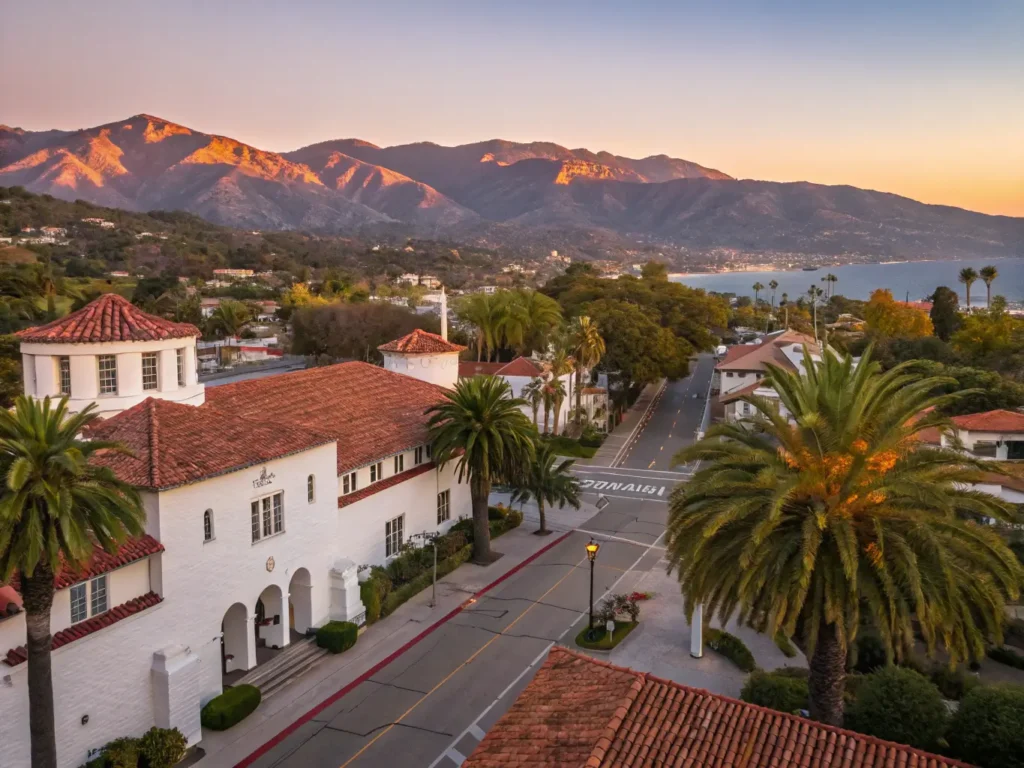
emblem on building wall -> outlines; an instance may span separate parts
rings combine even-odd
[[[272,572],[275,567],[275,561],[272,556],[267,558],[266,564],[266,568],[268,572]]]
[[[253,487],[257,489],[271,484],[275,478],[275,474],[267,471],[267,469],[264,465],[258,478],[253,481]]]

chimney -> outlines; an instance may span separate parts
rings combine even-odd
[[[448,332],[447,325],[448,321],[447,306],[447,298],[444,286],[442,286],[441,293],[441,302],[440,306],[441,320],[441,337],[447,341],[448,337]]]

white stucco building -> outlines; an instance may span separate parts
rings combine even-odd
[[[453,465],[440,469],[431,460],[424,411],[443,397],[442,371],[453,385],[458,365],[422,366],[421,339],[399,339],[389,371],[358,361],[230,384],[205,391],[195,378],[195,329],[146,315],[119,297],[104,296],[76,314],[21,334],[34,397],[61,393],[61,357],[72,357],[71,404],[77,408],[95,400],[109,406],[90,436],[123,442],[134,455],[108,454],[101,461],[141,492],[147,514],[145,535],[128,540],[115,555],[98,551],[84,568],[66,567],[59,575],[52,614],[54,691],[59,764],[71,768],[84,764],[91,752],[117,737],[139,735],[152,726],[178,727],[193,744],[201,739],[200,707],[232,681],[330,619],[364,620],[357,582],[358,565],[385,563],[414,532],[447,530],[458,518],[472,514],[468,484],[458,484]],[[0,589],[4,610],[0,618],[0,742],[5,766],[29,765],[28,696],[24,614],[18,611],[17,579]],[[102,393],[100,359],[111,354],[116,360],[115,391]],[[157,353],[157,388],[142,387],[143,355]],[[178,378],[178,349],[184,349],[185,374]]]
[[[512,397],[528,399],[522,392],[535,378],[550,380],[551,374],[543,365],[525,357],[520,356],[507,363],[495,362],[478,362],[464,361],[459,364],[458,374],[459,378],[469,378],[480,375],[501,377],[510,385]],[[575,406],[575,376],[570,372],[559,377],[566,395],[559,406],[557,422],[560,430],[569,422],[571,412]],[[524,405],[521,410],[533,420],[533,409],[528,405]],[[549,414],[549,429],[554,430],[555,414],[553,410]],[[542,430],[544,409],[542,404],[539,410],[538,420]]]
[[[726,421],[733,421],[753,415],[756,409],[751,405],[739,399],[745,395],[754,395],[777,400],[777,395],[772,388],[759,385],[767,372],[769,364],[793,371],[803,371],[804,355],[803,351],[806,346],[813,360],[820,360],[820,347],[812,337],[790,330],[786,330],[765,336],[761,344],[729,346],[724,357],[716,366],[712,386],[719,390],[719,401],[724,407],[724,413]]]

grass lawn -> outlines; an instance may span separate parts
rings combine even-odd
[[[589,629],[585,627],[575,638],[575,642],[579,647],[596,650],[610,650],[619,644],[637,626],[638,622],[624,621],[616,621],[614,631],[610,636],[604,628],[595,628],[595,631],[600,633],[598,641],[588,641],[587,634]]]
[[[559,455],[578,458],[592,458],[598,449],[594,447],[586,447],[581,445],[578,440],[562,436],[546,436],[542,438],[553,448],[553,450]]]

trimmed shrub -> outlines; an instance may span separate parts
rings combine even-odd
[[[802,709],[807,709],[809,692],[807,677],[802,678],[756,670],[748,676],[741,693],[741,700],[791,714]]]
[[[371,624],[380,619],[381,609],[381,604],[380,593],[377,582],[372,579],[370,579],[360,584],[360,594],[361,600],[366,610],[366,623]]]
[[[705,628],[704,633],[704,641],[708,646],[728,659],[745,672],[753,672],[756,667],[754,656],[742,640],[731,634],[722,630],[714,628]]]
[[[170,768],[180,762],[185,755],[187,748],[187,740],[177,728],[168,729],[153,727],[143,735],[139,741],[140,761],[138,765],[142,768]]]
[[[948,736],[951,752],[957,757],[967,762],[987,768],[1024,768],[1024,686],[1003,684],[976,688],[965,696],[952,720]]]
[[[229,688],[220,695],[209,701],[201,710],[201,726],[215,730],[227,730],[242,720],[250,714],[258,707],[261,700],[261,694],[258,688],[251,685],[244,684]]]
[[[402,604],[432,584],[433,574],[432,569],[413,580],[388,593],[381,607],[381,616],[389,615]],[[454,555],[443,561],[438,561],[437,572],[437,578],[440,579],[468,560],[473,548],[468,545]]]
[[[358,638],[358,628],[355,623],[344,621],[331,621],[318,629],[316,633],[316,641],[318,646],[336,654],[343,652],[355,645]]]
[[[114,740],[105,745],[102,751],[102,756],[105,761],[104,765],[108,768],[137,768],[139,761],[139,739],[128,737],[123,737]]]
[[[1024,669],[1024,657],[1012,649],[1005,646],[994,646],[987,649],[986,654],[989,658],[995,661],[1017,669]]]
[[[856,645],[855,662],[852,670],[866,674],[872,672],[877,669],[886,666],[889,662],[885,647],[881,639],[875,634],[871,632],[860,632],[856,639]]]
[[[437,558],[438,562],[447,559],[466,546],[468,542],[466,535],[461,531],[450,531],[449,533],[438,538],[435,543],[437,550]],[[432,554],[428,549],[428,553],[432,558]],[[430,565],[432,568],[432,559]]]
[[[946,729],[947,711],[938,688],[931,681],[913,670],[891,666],[868,675],[858,689],[853,705],[847,710],[844,725],[861,733],[923,749],[934,749]]]

